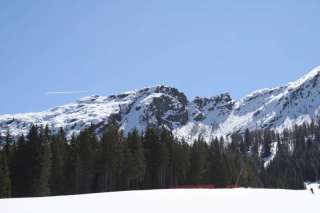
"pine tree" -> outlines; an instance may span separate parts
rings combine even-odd
[[[180,142],[180,141],[175,140],[175,147],[172,153],[172,156],[175,167],[175,172],[173,184],[174,186],[177,185],[182,185],[187,184],[188,179],[187,177],[190,165],[189,156],[190,149],[189,144],[188,144],[184,141]]]
[[[208,182],[207,178],[208,176],[207,171],[208,173],[208,150],[207,143],[202,140],[200,137],[199,139],[192,144],[190,152],[190,169],[189,173],[190,183],[193,184],[202,184]]]
[[[36,192],[35,191],[36,196],[49,196],[50,194],[50,188],[49,181],[51,169],[51,160],[50,139],[51,135],[48,126],[46,126],[44,130],[42,128],[41,131],[40,135],[41,147],[40,168],[40,170],[38,184]]]
[[[80,181],[79,189],[80,193],[90,193],[94,191],[94,182],[95,172],[96,154],[97,140],[93,127],[91,127],[81,132],[78,138],[79,142],[79,156],[81,168]]]
[[[124,162],[127,168],[123,170],[127,173],[127,184],[129,190],[132,186],[135,188],[139,186],[142,181],[145,174],[145,167],[146,167],[145,163],[144,152],[142,144],[142,140],[137,130],[135,129],[130,133],[129,133],[127,138],[126,145],[124,153],[125,153],[125,160]]]
[[[269,157],[271,154],[271,147],[272,139],[272,135],[270,131],[271,130],[265,130],[264,133],[263,143],[263,147],[261,157],[264,158]]]
[[[209,175],[209,179],[210,183],[211,183],[218,187],[223,187],[228,184],[229,180],[228,181],[227,170],[224,156],[223,155],[223,148],[217,138],[216,138],[210,143],[209,148]]]
[[[168,151],[165,143],[162,140],[161,142],[158,134],[156,130],[152,128],[148,128],[144,136],[143,140],[144,152],[145,150],[146,167],[147,171],[145,177],[145,188],[163,188],[165,185],[166,169],[168,162]]]
[[[42,150],[41,139],[39,135],[39,127],[35,126],[32,126],[27,137],[28,140],[26,144],[26,148],[28,151],[29,156],[27,160],[29,172],[28,173],[28,177],[31,179],[28,179],[30,188],[29,187],[28,194],[30,196],[38,196],[39,189],[38,191],[39,184],[39,180],[41,171],[41,164]]]
[[[166,181],[167,169],[169,161],[169,153],[167,145],[167,143],[169,143],[170,133],[167,132],[169,131],[163,130],[161,133],[159,140],[156,144],[156,154],[157,174],[158,178],[157,183],[158,187],[163,188],[167,187],[166,186]]]
[[[179,144],[177,143],[176,142],[171,132],[164,128],[161,131],[161,133],[160,138],[163,142],[167,150],[163,150],[167,152],[166,162],[164,162],[168,165],[165,165],[166,169],[165,186],[167,187],[176,186],[178,182],[178,169],[177,169],[179,161],[179,153],[177,152],[181,151],[178,148]]]
[[[14,146],[14,140],[11,135],[9,130],[7,130],[7,133],[5,139],[5,144],[4,149],[6,153],[8,164],[9,168],[11,168],[11,161],[14,154],[14,150],[13,152]]]
[[[102,137],[99,145],[100,147],[99,160],[100,164],[99,175],[99,189],[102,191],[112,191],[116,190],[119,185],[119,176],[121,176],[122,171],[123,159],[124,155],[123,151],[122,136],[119,131],[118,126],[114,122],[110,121],[105,130]]]
[[[29,153],[27,148],[27,144],[24,136],[22,135],[17,139],[15,155],[13,156],[12,165],[11,179],[12,181],[12,191],[13,197],[22,197],[31,196],[29,192],[30,191],[29,187],[30,183],[29,181],[31,177],[30,171],[28,167],[29,165]]]
[[[79,147],[77,139],[75,135],[73,135],[71,139],[70,144],[67,148],[67,156],[65,166],[65,170],[66,190],[66,194],[75,194],[80,193],[80,180],[82,172],[81,167],[81,165],[79,153]]]
[[[54,136],[51,142],[51,151],[52,155],[51,160],[51,165],[50,186],[50,190],[52,195],[60,195],[64,194],[65,190],[65,169],[66,147],[66,140],[64,131],[61,127],[58,133],[58,134]]]
[[[0,152],[0,198],[7,198],[11,197],[11,183],[9,171],[7,159],[7,155],[5,151],[1,151],[3,152]]]

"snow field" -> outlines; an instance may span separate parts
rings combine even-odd
[[[61,213],[66,212],[89,213],[104,213],[108,212],[125,213],[151,213],[179,212],[188,213],[200,212],[203,213],[211,213],[215,212],[220,213],[259,213],[284,213],[319,212],[320,208],[319,200],[320,198],[320,190],[317,189],[313,195],[309,190],[294,191],[290,190],[264,189],[242,189],[177,189],[163,190],[135,191],[93,194],[68,196],[37,198],[7,199],[0,200],[0,205],[1,213]]]

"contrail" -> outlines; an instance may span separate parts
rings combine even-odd
[[[46,95],[66,95],[79,94],[84,93],[88,93],[91,91],[87,91],[80,90],[76,91],[50,91],[46,92]]]

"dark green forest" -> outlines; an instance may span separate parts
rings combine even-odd
[[[126,135],[121,132],[116,124],[110,123],[98,138],[93,127],[84,130],[78,135],[74,135],[71,139],[67,140],[63,129],[53,133],[48,126],[44,127],[32,126],[28,135],[15,138],[11,137],[10,132],[3,136],[0,154],[0,198],[19,197],[48,196],[144,189],[158,189],[173,188],[185,185],[213,184],[217,188],[232,186],[267,188],[304,189],[304,181],[315,181],[319,179],[320,169],[320,128],[318,123],[314,122],[300,126],[296,126],[291,130],[286,130],[279,134],[270,130],[251,131],[247,130],[241,134],[235,134],[227,138],[214,138],[209,144],[201,138],[190,144],[175,138],[171,132],[165,129],[157,129],[149,128],[144,132],[133,131]],[[266,167],[263,160],[271,157],[273,148],[277,150],[276,154]]]

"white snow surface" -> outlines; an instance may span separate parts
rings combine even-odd
[[[312,79],[316,76],[319,75],[320,71],[320,66],[317,66],[308,73],[296,81],[292,82],[289,83],[289,87],[292,88],[296,88],[298,87],[307,81],[311,80]]]
[[[296,124],[300,125],[313,119],[317,121],[320,117],[320,65],[298,80],[279,87],[262,89],[253,92],[238,101],[232,99],[228,93],[221,94],[210,98],[202,97],[196,97],[193,101],[188,101],[184,94],[174,88],[166,86],[156,86],[109,96],[91,96],[83,98],[73,103],[51,109],[43,112],[5,115],[0,115],[0,134],[4,135],[9,128],[12,135],[16,136],[27,133],[31,124],[43,125],[47,124],[54,129],[61,127],[65,128],[68,138],[73,134],[77,134],[83,129],[93,124],[99,133],[108,122],[110,117],[116,118],[121,128],[127,133],[136,127],[140,132],[149,126],[158,127],[162,126],[173,131],[174,135],[179,138],[183,138],[190,143],[201,136],[208,141],[215,137],[227,137],[234,133],[243,133],[247,127],[250,130],[269,128],[279,131],[292,127]]]
[[[36,198],[8,199],[4,199],[0,200],[0,205],[1,213],[55,213],[59,212],[96,213],[116,212],[117,213],[154,213],[175,212],[192,213],[196,212],[207,213],[217,212],[230,213],[255,213],[288,212],[292,213],[311,212],[319,212],[320,208],[319,204],[320,194],[320,190],[315,190],[315,194],[311,194],[311,192],[307,190],[294,191],[290,190],[262,189],[242,189],[182,189],[139,191],[107,193],[68,196]]]
[[[320,192],[320,181],[316,182],[305,182],[305,185],[306,189],[310,190],[311,189],[315,190],[315,192],[318,191]]]

